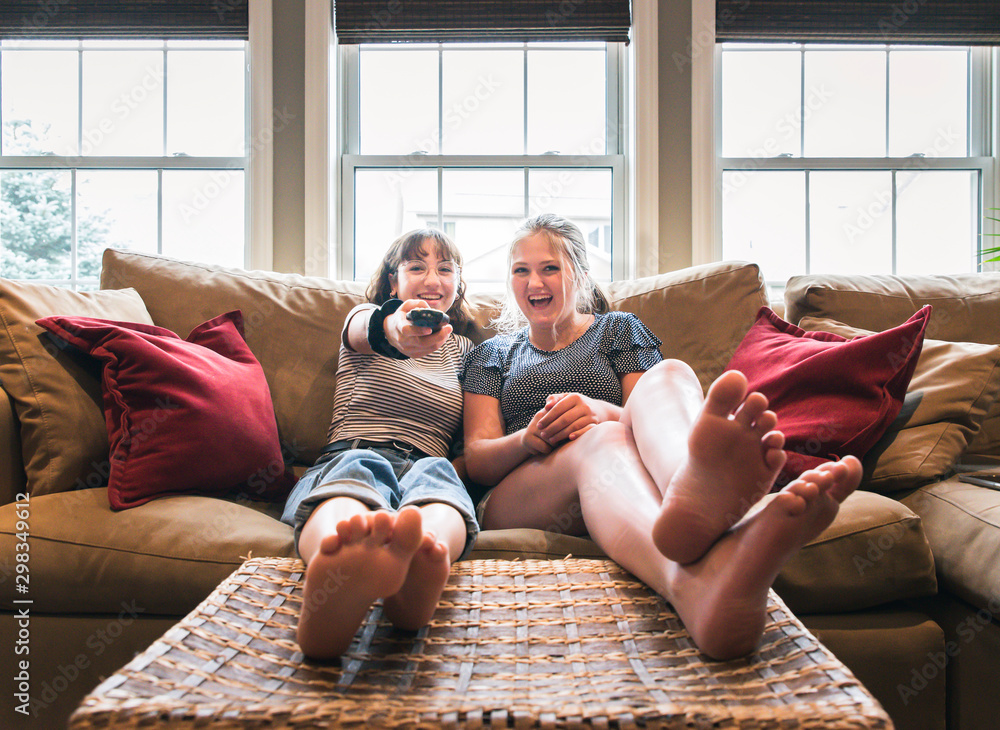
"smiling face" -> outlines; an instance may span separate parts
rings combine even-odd
[[[433,239],[424,238],[419,245],[413,248],[394,273],[388,274],[393,296],[403,300],[418,299],[425,301],[431,308],[446,312],[451,308],[457,297],[460,274],[459,266],[455,261],[443,257],[444,252]]]
[[[517,304],[532,328],[545,327],[556,329],[573,324],[581,315],[577,311],[577,292],[572,264],[550,241],[546,232],[538,232],[522,239],[513,248],[511,254],[510,283]]]

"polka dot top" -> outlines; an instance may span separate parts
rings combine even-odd
[[[645,372],[662,359],[658,348],[662,343],[636,316],[629,313],[615,311],[594,316],[595,320],[582,336],[565,348],[552,352],[539,349],[530,343],[527,328],[508,336],[498,335],[476,346],[467,356],[459,378],[464,391],[490,396],[499,399],[507,435],[527,426],[536,412],[542,408],[549,394],[574,392],[622,406],[621,374]]]

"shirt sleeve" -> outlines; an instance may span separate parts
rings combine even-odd
[[[348,325],[355,314],[363,310],[368,309],[374,310],[378,308],[374,303],[364,302],[353,307],[345,318],[341,335],[341,341],[345,348],[350,352],[354,352],[348,341]]]
[[[491,396],[499,400],[501,396],[503,383],[504,363],[496,336],[474,347],[465,358],[463,367],[459,374],[459,378],[463,391],[478,394]]]
[[[616,372],[620,374],[647,371],[663,359],[659,349],[662,343],[640,319],[631,313],[613,312],[609,314],[610,320],[603,334],[600,349],[609,359]]]

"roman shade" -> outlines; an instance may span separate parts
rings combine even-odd
[[[845,42],[930,44],[991,45],[1000,43],[1000,1],[991,0],[716,0],[716,41],[789,42]]]
[[[376,3],[360,0],[334,0],[334,23],[338,41],[343,44],[382,43],[397,41],[420,42],[473,42],[584,41],[629,42],[630,5],[628,0],[483,0],[476,1],[392,0]]]
[[[60,0],[5,0],[0,5],[0,39],[84,38],[89,39],[121,38],[216,39],[246,40],[248,36],[248,2],[243,0],[81,0],[76,2]]]

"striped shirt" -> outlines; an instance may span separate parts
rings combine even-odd
[[[430,455],[446,457],[461,427],[463,398],[458,376],[464,357],[474,346],[470,339],[452,334],[437,351],[420,358],[397,360],[377,354],[361,354],[346,347],[346,326],[340,350],[332,420],[328,432],[328,443],[359,438],[377,441],[402,441]],[[373,305],[360,305],[345,318],[345,326],[357,310]]]

